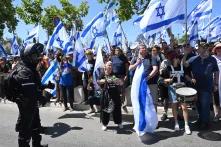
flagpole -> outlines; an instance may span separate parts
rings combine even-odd
[[[185,44],[189,43],[188,42],[187,29],[187,0],[185,0]]]
[[[123,33],[124,37],[127,42],[126,44],[125,42],[127,49],[128,47],[128,41],[125,33],[121,24],[121,22],[119,22],[119,24]]]
[[[110,41],[106,28],[105,29],[106,35],[105,35],[107,39],[110,49],[112,49],[111,46]]]

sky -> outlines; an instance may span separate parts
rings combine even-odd
[[[141,32],[138,25],[133,25],[133,19],[134,21],[137,17],[135,14],[130,20],[122,23],[122,26],[127,38],[129,42],[133,42],[137,39],[136,38]],[[87,0],[89,3],[89,11],[87,16],[83,18],[84,26],[92,19],[98,13],[104,10],[106,4],[101,4],[96,1],[98,0]],[[20,20],[16,29],[16,32],[20,38],[21,37],[24,40],[27,36],[28,31],[30,31],[33,27],[33,25],[27,25],[21,20]],[[213,12],[212,17],[216,16],[221,15],[220,2],[220,0],[213,0]],[[188,13],[196,6],[200,3],[201,0],[187,0],[188,6],[187,4],[188,12]],[[182,36],[182,26],[180,25],[174,25],[173,27],[172,25],[172,30],[176,37],[177,35]],[[43,7],[46,7],[50,5],[55,5],[59,7],[61,7],[58,0],[44,0]],[[114,30],[116,30],[117,26],[116,24],[112,24],[107,30],[110,40],[112,40],[113,36]],[[39,40],[42,44],[46,39],[46,35],[45,31],[41,28],[40,29],[40,33]],[[4,32],[4,38],[13,38],[13,34],[9,33],[7,29],[5,29]],[[77,6],[79,5],[79,3],[83,0],[70,0],[71,3]],[[21,4],[21,0],[14,0],[13,4],[15,5],[13,6],[18,6]]]

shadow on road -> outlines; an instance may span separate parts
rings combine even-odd
[[[72,127],[67,124],[61,122],[57,122],[59,123],[55,123],[53,126],[49,127],[46,127],[44,133],[42,134],[49,135],[51,136],[51,138],[55,138],[63,135],[72,130],[81,130],[84,128],[80,127]]]
[[[151,145],[156,143],[162,140],[163,140],[174,137],[178,137],[183,135],[183,132],[179,131],[174,132],[166,131],[159,131],[152,134],[150,133],[143,134],[145,135],[139,137],[139,138],[141,141],[143,143],[147,145]]]
[[[133,124],[123,124],[123,129],[119,129],[119,127],[117,126],[108,126],[108,130],[116,130],[116,133],[119,134],[129,135],[135,132],[134,131],[132,128],[133,128]]]
[[[58,119],[62,119],[71,118],[87,118],[85,116],[87,115],[84,113],[71,113],[69,114],[65,114],[59,117]]]

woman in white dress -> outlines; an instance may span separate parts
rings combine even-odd
[[[219,69],[219,82],[216,84],[215,82],[214,89],[214,96],[213,101],[214,115],[215,113],[214,120],[216,122],[218,122],[221,114],[220,111],[221,113],[221,108],[220,110],[221,106],[221,43],[218,43],[213,49],[213,53],[214,53],[213,57],[217,60],[217,62]]]

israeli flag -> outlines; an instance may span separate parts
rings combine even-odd
[[[204,31],[210,28],[212,28],[216,26],[218,22],[219,24],[221,21],[221,16],[218,16],[216,17],[210,21],[207,25],[203,27],[201,31]]]
[[[136,69],[133,79],[131,89],[131,99],[133,108],[134,118],[134,123],[135,121],[134,128],[133,128],[139,136],[141,136],[148,132],[148,133],[152,133],[156,128],[158,124],[158,119],[156,111],[154,106],[152,97],[150,91],[150,90],[147,84],[146,78],[144,74],[144,66],[142,62]]]
[[[107,54],[105,55],[109,55],[111,52],[111,50],[109,44],[104,40],[104,42],[103,51]]]
[[[68,34],[67,33],[63,23],[61,22],[63,21],[59,21],[58,25],[56,26],[52,35],[49,40],[47,45],[46,50],[48,50],[53,47],[61,48],[62,49],[64,54],[66,54],[72,51],[73,51],[73,46]]]
[[[83,46],[81,40],[79,31],[76,36],[75,47],[74,55],[75,59],[73,62],[74,62],[75,67],[77,67],[80,72],[84,72],[87,71],[87,59],[85,55]]]
[[[112,23],[118,23],[120,21],[118,16],[114,8],[115,4],[115,2],[110,2],[112,3],[109,3],[105,14],[106,18],[106,27],[107,27]]]
[[[210,30],[210,33],[208,38],[208,42],[217,41],[221,38],[221,23],[218,24]]]
[[[194,22],[192,30],[189,36],[189,41],[191,46],[194,47],[197,42],[198,38],[199,40],[198,29],[198,22]]]
[[[187,21],[190,26],[193,25],[194,22],[200,20],[200,19],[209,18],[211,16],[212,12],[212,0],[202,0],[199,5],[196,6],[187,17]]]
[[[143,17],[143,15],[139,15],[141,16],[137,16],[139,17],[137,18],[133,21],[133,24],[138,25],[142,19]]]
[[[0,57],[5,57],[6,59],[7,55],[7,54],[5,50],[1,44],[0,45]]]
[[[133,22],[134,25],[139,25],[139,24],[143,17],[143,15],[139,15],[141,16],[138,16],[138,18],[136,18]],[[148,5],[147,9],[149,9],[152,5],[158,1],[160,0],[151,0]]]
[[[32,30],[28,33],[28,37],[26,38],[24,42],[24,46],[25,46],[30,43],[32,43],[34,38],[37,40],[39,40],[39,26],[40,28],[39,24],[36,24]]]
[[[121,24],[119,24],[116,31],[113,36],[113,38],[112,45],[120,47],[122,46],[122,29],[120,25]]]
[[[102,53],[102,47],[101,44],[98,48],[96,59],[93,73],[93,82],[95,86],[95,89],[99,89],[99,85],[97,83],[98,78],[100,75],[100,69],[104,68],[104,63]]]
[[[81,37],[84,38],[89,34],[94,38],[99,37],[104,35],[106,31],[105,32],[106,28],[106,20],[104,16],[104,13],[102,12],[98,13],[91,21],[91,22],[88,23],[86,27],[82,32]]]
[[[12,41],[11,48],[11,54],[15,56],[18,55],[16,56],[20,56],[20,48],[18,43],[17,42],[16,36],[14,36]]]
[[[179,22],[184,22],[185,14],[185,0],[160,0],[162,1],[157,1],[154,3],[153,3],[151,7],[147,8],[147,9],[144,13],[143,17],[140,22],[140,27],[143,33],[147,33],[150,35],[161,31],[163,27],[165,29],[169,27],[173,24]]]
[[[43,76],[41,80],[41,83],[44,85],[48,84],[49,80],[50,81],[55,84],[56,83],[55,80],[55,76],[57,75],[58,71],[58,62],[54,60],[55,61],[51,61],[50,66],[47,70]],[[45,90],[54,96],[56,96],[56,88],[52,89],[45,89]]]

